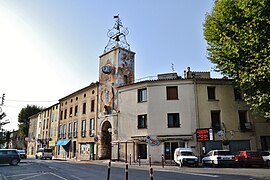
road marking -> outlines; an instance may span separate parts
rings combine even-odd
[[[192,175],[199,176],[212,177],[219,177],[221,176],[208,174],[192,173],[184,173],[182,174]]]
[[[49,173],[61,179],[66,180],[67,180],[67,179],[58,175],[54,173]]]
[[[159,169],[161,170],[157,170],[159,171],[174,172],[183,174],[192,175],[198,176],[213,177],[221,177],[218,175],[204,174],[200,173],[196,173],[182,172],[173,171],[164,169]]]

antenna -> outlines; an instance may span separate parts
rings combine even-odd
[[[172,72],[175,72],[174,65],[172,62],[171,65]]]

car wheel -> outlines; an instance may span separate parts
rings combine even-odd
[[[36,154],[35,159],[38,159],[38,156]]]
[[[13,166],[18,164],[19,162],[19,160],[17,159],[13,159],[10,163],[10,165],[14,165]]]
[[[52,157],[50,157],[50,160],[52,160]]]
[[[269,168],[270,166],[270,160],[267,160],[266,164]]]

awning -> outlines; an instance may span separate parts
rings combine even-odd
[[[58,140],[56,146],[63,146],[67,145],[70,141],[71,140]]]

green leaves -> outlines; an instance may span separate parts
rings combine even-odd
[[[238,86],[245,92],[245,99],[254,111],[259,112],[267,118],[270,118],[270,100],[269,96],[270,76],[270,0],[216,0],[212,12],[206,15],[204,26],[204,36],[207,42],[208,58],[211,62],[215,64],[218,69],[223,74],[233,77]]]

